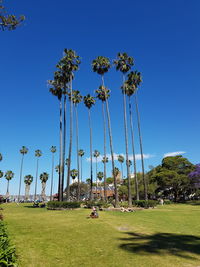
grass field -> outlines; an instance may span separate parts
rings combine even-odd
[[[128,266],[145,267],[157,266],[161,267],[176,266],[184,267],[189,266],[195,267],[200,266],[200,206],[184,205],[170,205],[147,210],[139,211],[132,213],[109,212],[101,211],[99,219],[87,219],[86,216],[90,214],[90,210],[85,209],[66,211],[52,211],[40,208],[34,208],[21,204],[19,206],[15,204],[4,204],[4,218],[11,238],[16,247],[19,260],[20,266],[27,267],[88,266],[103,266],[107,267],[114,266],[124,267]]]

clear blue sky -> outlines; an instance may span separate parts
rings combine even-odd
[[[136,1],[132,0],[70,1],[61,0],[57,1],[5,0],[4,3],[8,11],[17,15],[24,14],[26,18],[25,24],[14,31],[0,31],[1,50],[0,55],[1,62],[0,67],[1,78],[0,83],[1,115],[0,150],[4,157],[0,165],[0,170],[5,171],[10,169],[16,174],[10,184],[10,194],[18,192],[20,161],[19,150],[23,144],[29,148],[29,153],[25,156],[23,176],[30,173],[35,177],[36,161],[34,154],[35,149],[42,149],[43,155],[40,159],[39,173],[46,171],[51,174],[51,154],[49,150],[52,145],[59,146],[59,110],[57,99],[48,92],[47,80],[52,79],[56,64],[61,57],[64,48],[72,48],[81,56],[82,62],[79,70],[76,74],[73,87],[83,94],[92,93],[100,84],[100,78],[91,69],[91,60],[100,55],[114,59],[117,53],[125,51],[135,59],[135,69],[140,70],[144,78],[139,94],[139,100],[144,148],[144,154],[150,155],[145,161],[146,172],[149,165],[159,165],[165,153],[174,152],[185,152],[185,156],[193,163],[199,163],[199,135],[200,131],[199,116],[200,83],[199,79],[200,45],[200,4],[198,0],[188,1],[184,0],[152,1],[146,0]],[[113,67],[105,77],[107,87],[111,89],[110,108],[114,142],[114,150],[116,154],[125,152],[123,122],[122,97],[120,89],[121,83],[121,75]],[[83,104],[79,105],[80,147],[87,151],[84,163],[84,178],[89,178],[89,163],[85,160],[89,155],[89,136],[87,111]],[[93,136],[93,147],[103,153],[103,139],[101,106],[99,102],[92,110]],[[0,179],[0,194],[6,192],[6,179]],[[136,152],[139,153],[138,139],[136,134]],[[75,157],[71,166],[76,168]],[[99,163],[99,169],[103,171],[103,166]],[[137,169],[141,169],[139,159]],[[110,175],[110,162],[107,169]],[[46,192],[49,193],[49,182]],[[59,161],[57,152],[56,161]]]

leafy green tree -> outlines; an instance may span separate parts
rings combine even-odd
[[[18,203],[20,200],[21,186],[22,175],[23,165],[24,155],[28,153],[28,148],[27,148],[24,146],[22,146],[21,150],[20,148],[20,152],[22,155],[21,162],[20,175],[19,190],[18,199]]]
[[[88,185],[88,183],[80,182],[80,198],[82,199],[87,198],[88,194],[89,196],[90,188],[90,181]],[[70,185],[70,197],[75,200],[76,198],[77,200],[78,188],[78,183],[74,183]]]
[[[173,194],[174,199],[175,203],[181,196],[185,196],[187,190],[190,185],[190,178],[189,180],[188,175],[193,169],[194,171],[194,165],[191,163],[185,158],[180,155],[178,156],[170,157],[166,157],[162,160],[162,164],[158,166],[152,170],[148,173],[148,176],[156,182],[157,182],[158,186],[158,189],[161,193],[163,190],[164,194],[170,195],[168,194]]]
[[[25,16],[23,15],[16,17],[15,15],[11,14],[7,14],[7,13],[4,6],[2,5],[3,1],[4,0],[0,0],[0,30],[4,31],[4,30],[8,29],[9,30],[14,30],[18,26],[25,20]]]
[[[109,59],[106,57],[104,57],[100,56],[93,60],[92,64],[92,68],[94,72],[97,72],[97,74],[101,75],[102,83],[101,90],[104,96],[106,104],[106,110],[108,122],[108,127],[110,143],[110,147],[112,164],[112,171],[113,171],[115,167],[114,158],[114,154],[112,137],[112,133],[110,115],[108,101],[109,93],[108,89],[105,87],[104,78],[104,74],[107,73],[111,66]],[[119,207],[119,202],[117,188],[117,181],[115,175],[114,176],[115,195],[115,207]]]
[[[122,91],[123,95],[123,99],[124,115],[124,124],[125,138],[126,156],[127,173],[128,183],[129,183],[128,188],[128,202],[129,206],[132,206],[131,186],[130,181],[130,169],[128,163],[129,158],[128,157],[128,134],[127,123],[126,104],[125,90],[124,87]],[[114,62],[114,63],[116,66],[116,70],[118,70],[122,73],[123,81],[123,88],[124,86],[126,73],[130,70],[134,63],[133,58],[128,56],[127,53],[118,53],[117,58]]]
[[[10,170],[5,173],[5,177],[7,180],[7,186],[6,199],[6,203],[8,201],[9,197],[9,184],[10,180],[14,177],[14,173]]]
[[[95,150],[93,154],[93,155],[96,159],[96,198],[97,196],[97,192],[98,180],[97,182],[98,176],[97,177],[98,170],[98,165],[97,160],[100,155],[100,152],[97,150]]]
[[[82,157],[83,157],[85,153],[83,149],[79,149],[78,154],[80,158],[81,156],[81,182],[83,182],[82,171]]]
[[[35,151],[35,157],[37,158],[36,171],[35,187],[34,201],[36,201],[37,187],[38,172],[39,162],[39,157],[43,156],[42,155],[41,149],[40,151],[39,149]]]
[[[92,188],[93,180],[93,176],[92,159],[92,130],[91,119],[91,115],[90,111],[91,107],[95,104],[95,100],[94,97],[93,97],[89,94],[86,96],[84,96],[84,103],[85,105],[88,109],[89,126],[90,132],[90,179],[91,183],[90,194],[90,199],[93,199]]]
[[[46,199],[46,195],[45,193],[46,187],[46,183],[48,179],[49,175],[48,173],[44,172],[41,174],[40,175],[40,179],[42,184],[42,188],[41,195],[43,201],[47,200]]]
[[[29,198],[30,186],[33,181],[33,176],[31,175],[27,175],[24,177],[25,189],[25,200],[27,201]]]
[[[142,170],[143,180],[144,190],[145,200],[149,199],[148,198],[147,191],[147,184],[145,178],[144,164],[143,149],[142,139],[141,130],[140,116],[138,104],[137,92],[138,88],[142,81],[142,77],[140,72],[136,71],[131,71],[128,75],[128,80],[127,82],[129,86],[129,91],[128,95],[130,95],[131,96],[134,92],[136,110],[137,120],[138,131],[139,135],[140,151],[141,156]],[[130,98],[129,99],[130,101]]]
[[[51,178],[51,182],[50,197],[51,202],[53,200],[52,196],[53,192],[53,181],[54,167],[54,153],[56,153],[56,146],[52,146],[50,150],[51,150],[52,156],[52,169]]]
[[[79,132],[78,125],[78,113],[77,108],[78,104],[82,101],[82,96],[81,96],[79,91],[77,90],[73,90],[72,95],[72,101],[74,105],[75,109],[76,125],[76,140],[77,156],[77,161],[78,177],[78,190],[77,199],[79,202],[80,198],[80,174],[79,157],[79,137],[78,130]]]

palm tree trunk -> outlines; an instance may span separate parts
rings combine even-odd
[[[136,200],[139,200],[138,182],[137,176],[136,161],[135,153],[134,140],[133,124],[132,117],[132,113],[131,100],[129,95],[129,114],[131,131],[132,147],[133,158],[134,168],[134,174],[135,184]]]
[[[66,142],[66,95],[64,95],[64,118],[63,123],[64,121],[63,129],[64,127],[63,132],[63,149],[62,154],[63,152],[62,157],[62,179],[61,194],[61,201],[63,201],[64,184],[64,180],[65,166],[65,158]],[[63,89],[66,91],[66,88]]]
[[[80,172],[79,159],[79,155],[78,153],[79,149],[79,145],[78,130],[78,118],[77,105],[75,105],[75,109],[76,121],[76,137],[77,153],[77,161],[78,177],[78,188],[77,201],[80,201]]]
[[[70,135],[69,146],[68,163],[67,181],[67,188],[66,192],[67,200],[69,200],[70,196],[70,178],[71,162],[72,145],[72,141],[73,127],[72,129],[73,125],[73,110],[72,93],[72,78],[70,75]]]
[[[24,154],[22,154],[21,164],[20,173],[20,179],[19,188],[18,201],[19,203],[20,199],[21,188],[22,174],[23,164]]]
[[[96,159],[96,199],[97,197],[97,178],[98,180],[97,175],[97,156]]]
[[[60,144],[59,159],[59,176],[58,191],[58,201],[61,201],[62,199],[62,162],[63,164],[62,155],[62,146],[63,148],[62,140],[63,142],[62,137],[62,98],[60,101]]]
[[[45,192],[46,186],[46,182],[42,182],[42,187],[41,196],[43,201],[45,201]]]
[[[106,122],[105,113],[104,106],[104,102],[102,102],[102,112],[103,116],[104,132],[104,160],[105,158],[104,163],[104,200],[107,201],[107,197],[106,184]]]
[[[92,156],[92,131],[91,122],[91,118],[90,109],[88,109],[89,126],[90,132],[90,170],[91,174],[90,175],[91,181],[90,196],[90,200],[94,199],[93,198],[92,188],[93,182],[93,171]]]
[[[29,197],[30,186],[31,185],[27,184],[25,186],[25,200],[27,201]]]
[[[82,155],[81,157],[81,184],[83,180],[82,177]]]
[[[123,175],[123,163],[121,161],[121,168],[122,178],[122,180],[124,176]]]
[[[36,201],[37,187],[38,171],[39,159],[37,156],[37,160],[36,171],[36,175],[35,188],[34,201]]]
[[[117,182],[116,175],[114,170],[115,170],[114,158],[113,147],[112,134],[111,123],[109,109],[108,100],[106,97],[106,107],[108,122],[109,137],[110,141],[111,161],[112,159],[112,171],[114,178],[114,182],[115,198],[115,207],[119,207],[119,201],[117,187]],[[102,84],[104,87],[104,78],[102,74]]]
[[[141,157],[142,169],[143,187],[144,185],[144,194],[145,200],[148,200],[147,190],[147,186],[145,177],[144,164],[143,151],[142,140],[141,131],[140,122],[140,118],[138,104],[137,96],[137,92],[136,90],[135,96],[136,112],[137,115],[138,129],[139,136],[140,148]]]
[[[8,180],[7,185],[6,199],[6,204],[8,202],[9,194],[9,181],[11,180]]]
[[[50,198],[51,202],[52,201],[53,187],[53,181],[54,167],[54,153],[52,153],[52,169],[51,182]]]
[[[132,206],[132,202],[131,189],[130,170],[129,165],[128,148],[128,136],[127,123],[126,106],[126,96],[124,90],[123,91],[123,99],[124,115],[124,122],[125,138],[126,155],[127,177],[128,179],[128,205],[131,206]],[[124,86],[125,78],[123,74],[123,88]]]

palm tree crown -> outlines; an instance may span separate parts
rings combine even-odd
[[[95,150],[93,154],[94,157],[97,158],[100,156],[100,152],[97,150]]]
[[[10,170],[5,173],[5,177],[8,181],[12,179],[14,177],[14,173]]]
[[[96,101],[95,101],[94,97],[89,94],[86,96],[84,96],[84,102],[85,106],[89,109],[94,105]]]
[[[94,72],[96,72],[101,75],[104,75],[104,73],[108,72],[109,68],[111,67],[110,62],[110,61],[107,57],[99,56],[97,58],[93,60],[92,64],[92,68]]]
[[[104,176],[103,172],[99,171],[97,174],[98,179],[101,181],[102,180]]]
[[[118,155],[118,161],[121,163],[125,162],[124,161],[124,156],[122,155]]]
[[[114,60],[114,64],[116,65],[116,70],[119,70],[120,71],[124,74],[128,72],[134,64],[134,62],[133,58],[127,55],[127,53],[118,53],[117,58],[118,59]]]
[[[75,106],[81,102],[83,97],[80,95],[80,91],[76,90],[73,90],[72,93],[72,102],[73,102]],[[69,94],[69,98],[71,101],[71,94]]]
[[[24,183],[28,185],[30,185],[31,184],[33,180],[33,176],[31,175],[26,175],[24,178]]]
[[[102,161],[104,163],[108,163],[108,157],[103,156]]]
[[[4,174],[0,169],[0,178],[2,178]]]
[[[79,149],[79,152],[78,153],[80,157],[84,156],[85,153],[83,149]]]
[[[110,90],[104,86],[102,85],[98,87],[100,88],[96,90],[97,98],[103,102],[110,97]]]
[[[40,175],[40,180],[45,183],[47,182],[49,176],[48,173],[44,172]]]
[[[0,161],[2,161],[3,157],[1,153],[0,154]]]
[[[51,152],[54,153],[56,152],[56,146],[52,146],[51,148]]]
[[[27,148],[24,146],[22,146],[21,150],[20,148],[20,153],[23,155],[28,153],[28,148]]]
[[[78,173],[79,172],[75,169],[72,169],[70,173],[73,180],[74,179],[77,177]]]
[[[35,156],[37,157],[41,157],[42,155],[41,149],[40,151],[39,149],[35,151]]]

